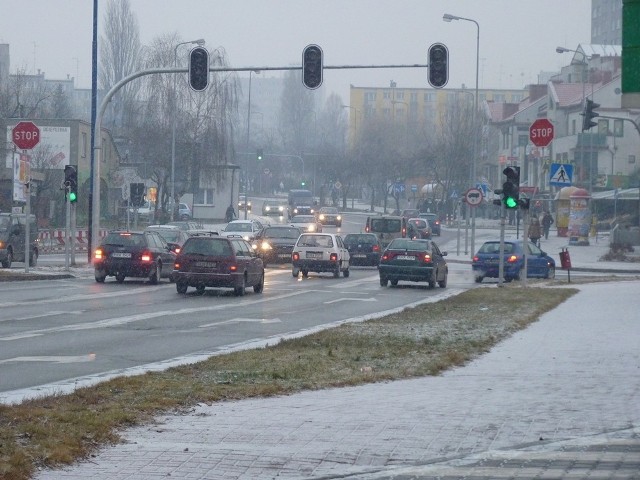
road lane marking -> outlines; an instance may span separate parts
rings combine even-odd
[[[32,356],[16,357],[0,360],[0,364],[13,363],[38,362],[49,363],[78,363],[95,361],[96,355],[93,353],[84,355],[68,356]]]
[[[376,302],[377,300],[378,299],[371,297],[367,298],[363,298],[343,297],[345,298],[341,298],[323,302],[325,304],[331,304],[343,301],[353,301],[372,302]]]
[[[212,306],[184,308],[176,310],[167,310],[144,313],[106,319],[94,322],[90,322],[46,328],[21,332],[11,335],[0,337],[0,341],[11,341],[40,336],[47,334],[103,328],[119,326],[139,321],[168,316],[183,315],[228,309],[229,304],[218,304]],[[243,303],[243,306],[257,304],[309,293],[305,290],[293,292],[267,298],[263,298]]]
[[[219,322],[215,322],[207,324],[200,325],[199,328],[207,328],[215,326],[230,324],[239,323],[259,323],[264,324],[279,323],[283,322],[278,318],[269,319],[261,318],[256,319],[254,318],[232,318],[234,319],[224,320]]]

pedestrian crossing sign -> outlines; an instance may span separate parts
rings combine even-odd
[[[549,184],[553,186],[568,186],[572,185],[573,169],[573,165],[568,164],[564,164],[552,163],[550,167],[550,177]]]

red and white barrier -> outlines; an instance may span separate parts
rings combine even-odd
[[[66,239],[65,230],[56,229],[58,230],[40,230],[38,236],[43,253],[56,252],[64,251],[66,243]],[[75,243],[75,250],[88,250],[88,230],[76,230]],[[99,233],[100,238],[104,238],[109,230],[100,230]]]

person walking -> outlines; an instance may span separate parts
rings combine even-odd
[[[545,210],[543,214],[541,223],[545,239],[548,239],[550,227],[554,222],[553,218],[549,211]]]
[[[227,222],[231,222],[234,219],[235,215],[235,211],[233,207],[234,206],[230,204],[227,209],[226,212],[226,220]]]
[[[530,224],[528,230],[528,236],[532,243],[539,247],[539,243],[541,236],[541,227],[540,222],[537,216],[533,215],[530,220]]]

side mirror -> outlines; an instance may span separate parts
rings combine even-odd
[[[443,251],[442,253],[441,251],[442,256],[444,257],[448,255],[448,252],[447,251]]]

